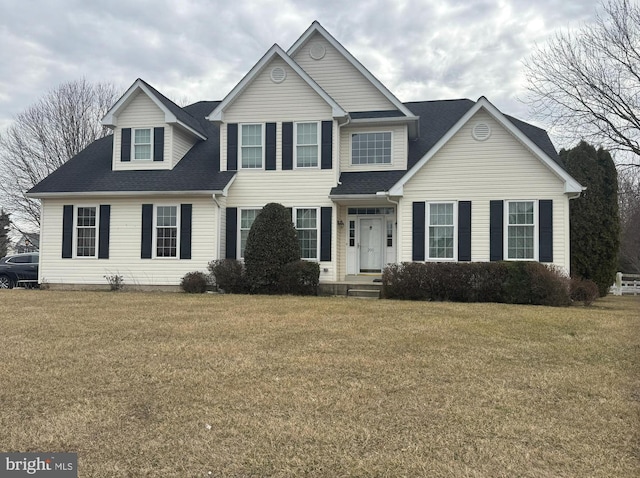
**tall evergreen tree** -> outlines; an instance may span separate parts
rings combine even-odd
[[[252,293],[263,293],[270,294],[277,293],[278,285],[283,269],[286,264],[300,260],[300,248],[296,232],[291,219],[291,212],[279,203],[266,204],[256,218],[248,234],[244,257],[245,261],[246,275]]]
[[[9,239],[8,234],[10,226],[10,215],[3,210],[5,209],[0,209],[0,257],[3,257],[7,255],[9,243]]]
[[[609,152],[601,148],[598,150],[582,140],[577,146],[569,150],[561,150],[560,157],[567,171],[584,186],[587,188],[580,197],[570,202],[571,266],[571,276],[593,280],[598,286],[601,296],[605,296],[614,280],[617,267],[620,238],[620,227],[617,195],[618,191],[617,172],[612,158]]]

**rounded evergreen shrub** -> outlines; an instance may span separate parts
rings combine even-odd
[[[222,260],[216,260],[209,263],[208,268],[216,286],[225,292],[232,293],[246,293],[248,289],[243,263],[233,259],[224,259]]]
[[[279,292],[279,283],[285,264],[300,260],[300,249],[296,231],[291,219],[291,212],[279,203],[268,203],[262,210],[256,218],[248,234],[244,257],[247,282],[252,293],[275,294]]]
[[[283,267],[279,283],[279,290],[281,294],[304,295],[317,295],[319,282],[320,268],[318,263],[304,260],[298,260],[300,261],[290,262]]]
[[[209,283],[208,276],[202,272],[198,271],[194,272],[190,272],[184,275],[181,281],[180,285],[182,290],[187,293],[202,293],[206,292]]]

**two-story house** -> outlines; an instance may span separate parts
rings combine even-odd
[[[53,285],[77,287],[105,283],[104,275],[121,274],[129,285],[149,286],[176,285],[187,271],[205,270],[209,261],[220,258],[242,259],[248,232],[261,207],[272,201],[291,209],[303,258],[320,262],[321,282],[337,282],[360,274],[379,274],[386,264],[407,261],[465,261],[532,260],[554,264],[569,271],[569,201],[581,193],[583,187],[563,169],[546,131],[503,114],[485,98],[402,103],[316,21],[286,52],[275,44],[222,101],[203,101],[181,108],[139,78],[102,120],[114,133],[95,142],[28,192],[42,202],[40,280]]]

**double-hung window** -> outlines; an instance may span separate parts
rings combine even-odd
[[[97,231],[97,207],[76,207],[76,257],[96,257]]]
[[[177,257],[178,245],[178,206],[156,206],[155,228],[156,250],[156,257]]]
[[[239,258],[244,258],[247,240],[249,232],[257,216],[261,211],[261,209],[242,209],[240,211],[239,232],[240,230],[239,239],[240,242],[239,247]]]
[[[295,213],[294,224],[297,231],[301,254],[302,259],[318,260],[318,248],[319,244],[318,237],[318,208],[296,208]]]
[[[452,201],[442,203],[428,203],[428,258],[432,260],[451,260],[455,259],[455,245],[456,241],[455,224],[455,205]]]
[[[508,201],[507,228],[507,259],[513,259],[534,260],[536,252],[535,249],[536,226],[535,222],[536,214],[536,203],[533,201]]]
[[[136,160],[151,160],[153,156],[152,147],[152,129],[148,128],[143,129],[134,129],[133,148],[133,158]]]
[[[391,152],[392,132],[372,132],[370,133],[353,133],[351,137],[352,148],[352,165],[371,164],[391,164]]]
[[[261,169],[263,166],[264,150],[264,131],[263,124],[241,124],[240,144],[241,168],[246,169]]]
[[[295,134],[294,132],[295,142],[296,168],[318,167],[319,147],[319,129],[317,121],[307,123],[295,123]]]

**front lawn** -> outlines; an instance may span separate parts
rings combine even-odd
[[[444,476],[491,477],[631,477],[640,476],[640,297],[608,297],[591,307],[553,308],[526,306],[383,301],[331,298],[72,292],[10,290],[0,292],[0,451],[77,451],[80,477]]]

